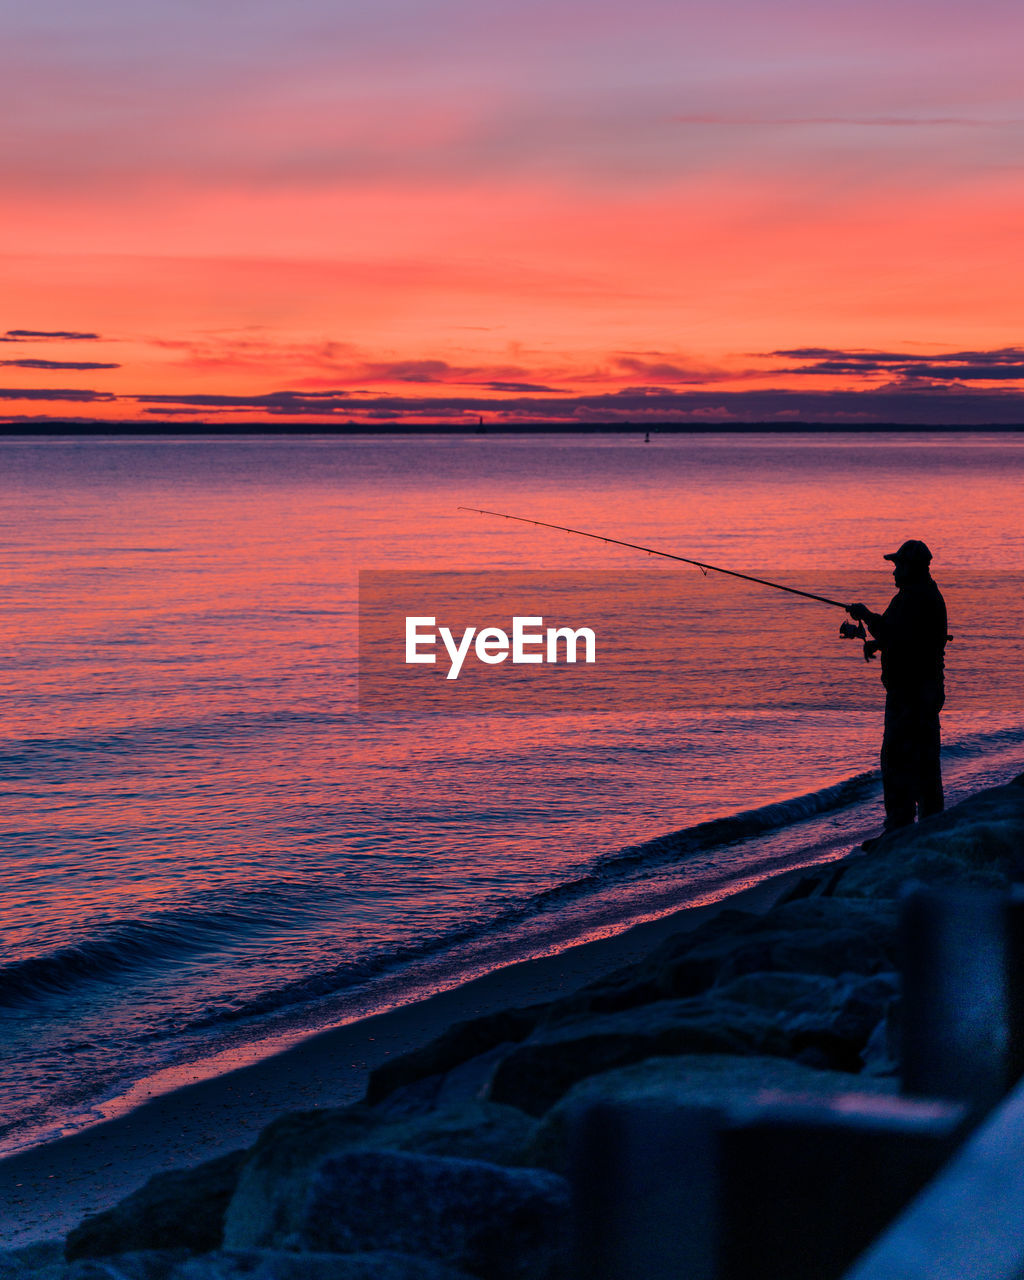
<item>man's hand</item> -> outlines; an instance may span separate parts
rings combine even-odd
[[[852,618],[857,621],[865,621],[870,616],[871,612],[863,603],[853,603],[847,607],[847,611]]]

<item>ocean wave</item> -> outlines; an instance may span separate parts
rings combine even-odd
[[[221,911],[212,913],[169,912],[153,918],[117,922],[105,932],[60,949],[15,961],[0,968],[0,1008],[17,1008],[40,1001],[74,994],[85,985],[100,984],[116,985],[140,972],[181,962],[218,948],[252,929],[252,916],[239,912]]]
[[[275,988],[205,1008],[180,1031],[200,1030],[222,1023],[263,1016],[349,990],[367,981],[501,931],[606,890],[658,873],[665,865],[795,827],[802,822],[862,804],[879,794],[879,771],[871,770],[795,797],[702,822],[598,856],[570,878],[516,901],[482,904],[477,914],[431,936],[375,950],[285,982]],[[263,896],[243,909],[172,911],[147,919],[119,921],[100,934],[67,947],[0,967],[0,1008],[20,1008],[72,994],[89,984],[115,985],[141,973],[178,966],[205,953],[241,944],[254,945],[261,936],[279,937],[331,912],[318,889],[307,903],[305,890],[272,904]],[[945,753],[961,760],[1024,744],[1024,728],[1011,727],[963,735],[944,744]]]
[[[99,777],[127,762],[135,771],[140,756],[170,751],[176,756],[200,746],[261,742],[269,732],[314,728],[350,728],[354,716],[340,712],[281,708],[253,713],[224,713],[198,717],[186,717],[134,727],[126,731],[6,739],[0,745],[0,781],[34,780],[44,782],[64,777],[70,769],[79,780]]]
[[[222,1023],[260,1017],[340,993],[359,984],[492,934],[626,880],[632,879],[669,861],[734,844],[795,825],[804,820],[862,803],[878,791],[879,771],[858,774],[811,793],[703,823],[597,858],[582,874],[427,939],[380,951],[291,981],[253,997],[209,1008],[186,1026],[185,1031],[205,1030]]]
[[[606,874],[623,865],[634,865],[638,862],[652,863],[737,842],[781,829],[827,812],[841,809],[868,799],[877,788],[880,776],[878,769],[857,774],[815,791],[763,806],[703,822],[622,850],[606,856],[601,865]]]
[[[955,738],[944,737],[942,748],[944,756],[958,758],[973,758],[993,753],[1002,749],[1018,747],[1024,744],[1024,726],[1004,726],[999,728],[968,733]]]

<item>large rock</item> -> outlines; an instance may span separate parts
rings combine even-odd
[[[1024,774],[1008,784],[977,793],[941,814],[887,835],[869,855],[849,859],[833,893],[837,898],[864,898],[894,897],[909,880],[934,885],[954,884],[982,888],[1004,888],[1012,881],[1020,880],[1024,871]]]
[[[896,904],[816,898],[789,902],[763,915],[728,908],[694,930],[674,935],[638,964],[629,966],[548,1005],[508,1011],[461,1024],[425,1048],[386,1065],[371,1077],[367,1100],[411,1113],[428,1109],[446,1098],[486,1091],[486,1096],[512,1101],[514,1096],[506,1092],[506,1080],[523,1060],[522,1046],[562,1024],[575,1024],[583,1014],[617,1013],[649,1004],[698,995],[742,975],[770,971],[835,977],[847,972],[870,975],[895,968]],[[739,1045],[718,1039],[707,1047],[734,1052]],[[826,1047],[822,1061],[827,1065],[833,1062]],[[846,1064],[855,1070],[856,1049]]]
[[[514,1046],[514,1042],[504,1042],[490,1050],[458,1064],[443,1073],[420,1078],[392,1090],[382,1099],[373,1104],[376,1115],[392,1117],[411,1117],[442,1108],[458,1107],[485,1099],[495,1072],[500,1062]]]
[[[147,1252],[127,1254],[103,1261],[80,1261],[69,1265],[55,1280],[471,1280],[466,1274],[436,1261],[390,1252],[363,1253],[348,1255],[306,1253],[302,1254],[274,1251],[246,1251],[242,1252],[224,1252],[188,1257],[172,1252]]]
[[[692,986],[702,990],[713,982],[721,984],[737,976],[758,972],[796,972],[832,976],[848,973],[871,974],[894,969],[896,957],[896,907],[888,902],[842,902],[824,897],[787,903],[747,923],[741,930],[692,947],[683,945],[663,958],[656,953],[650,958],[654,968],[663,963],[662,987],[676,994],[689,994]]]
[[[57,1280],[64,1267],[64,1240],[53,1240],[0,1252],[0,1280]]]
[[[704,1106],[725,1110],[783,1095],[801,1099],[833,1098],[850,1092],[896,1094],[898,1081],[854,1077],[846,1073],[823,1071],[780,1058],[758,1056],[744,1057],[716,1054],[652,1058],[621,1069],[588,1077],[573,1087],[545,1116],[524,1156],[530,1163],[563,1174],[568,1168],[572,1126],[575,1118],[584,1108],[597,1103],[659,1102],[681,1107]]]
[[[664,1000],[618,1013],[578,1018],[540,1031],[509,1054],[500,1065],[491,1088],[492,1101],[507,1103],[538,1117],[548,1110],[569,1088],[582,1078],[657,1056],[687,1053],[763,1054],[789,1056],[793,1051],[793,1040],[772,1014],[753,1007],[708,997],[687,1000]]]
[[[711,990],[715,997],[735,1003],[748,1004],[774,1014],[779,1024],[791,1036],[794,1054],[805,1064],[858,1073],[863,1065],[866,1046],[878,1026],[886,1020],[899,994],[899,979],[897,973],[881,973],[872,975],[844,974],[836,978],[796,973],[753,973],[730,981]]]
[[[543,1027],[585,1014],[614,1012],[663,999],[669,994],[664,981],[665,966],[691,951],[741,936],[744,930],[757,927],[760,916],[751,912],[726,907],[695,929],[683,931],[669,937],[642,960],[602,976],[565,997],[551,1002],[539,1025]],[[713,982],[713,971],[708,970],[706,986]],[[698,994],[696,990],[676,994]]]
[[[861,899],[896,898],[911,883],[939,888],[948,888],[1005,891],[1011,882],[1008,876],[996,863],[985,866],[974,865],[944,848],[934,847],[932,839],[916,841],[908,839],[907,843],[887,842],[863,858],[850,859],[835,889],[835,896],[846,900]]]
[[[564,1269],[568,1227],[569,1187],[562,1178],[538,1169],[508,1169],[486,1163],[390,1151],[356,1151],[326,1160],[318,1170],[289,1247],[342,1253],[386,1249],[435,1258],[487,1280],[553,1280]]]
[[[218,1249],[222,1243],[225,1210],[232,1196],[247,1153],[243,1149],[187,1169],[154,1175],[144,1186],[111,1209],[87,1218],[66,1237],[65,1251],[66,1259],[97,1258],[134,1251],[184,1248],[198,1253]]]
[[[69,1263],[60,1274],[60,1280],[173,1280],[180,1276],[179,1267],[185,1264],[191,1257],[186,1250],[128,1252],[101,1259],[85,1259]]]
[[[485,1054],[503,1044],[517,1043],[529,1035],[549,1006],[543,1004],[528,1007],[503,1010],[454,1024],[440,1036],[423,1047],[385,1063],[371,1071],[365,1100],[376,1105],[397,1089],[431,1077],[442,1076],[458,1065]]]
[[[261,1133],[241,1172],[236,1192],[227,1211],[224,1232],[225,1247],[239,1249],[275,1246],[292,1233],[306,1200],[313,1174],[326,1157],[354,1149],[390,1149],[474,1159],[496,1164],[521,1162],[523,1150],[532,1137],[535,1122],[519,1110],[487,1102],[410,1117],[390,1117],[361,1104],[347,1108],[295,1113],[277,1119]]]
[[[789,902],[762,915],[728,910],[694,930],[672,936],[637,965],[611,975],[552,1005],[541,1028],[584,1013],[613,1012],[668,998],[694,996],[741,975],[757,972],[800,972],[834,977],[846,972],[866,974],[892,970],[895,966],[896,906],[891,902],[869,902],[815,898]]]

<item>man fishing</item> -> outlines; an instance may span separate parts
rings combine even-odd
[[[696,566],[704,573],[719,573],[842,609],[859,622],[866,623],[873,638],[865,644],[865,658],[882,654],[882,681],[887,691],[881,761],[885,810],[885,832],[913,823],[916,815],[921,818],[943,811],[944,804],[940,764],[939,713],[944,701],[944,648],[948,639],[946,605],[929,571],[932,554],[923,541],[910,540],[884,558],[893,562],[897,592],[883,615],[875,614],[862,603],[848,604],[810,592],[665,551],[595,533],[485,509],[462,507],[458,509],[560,531]],[[844,624],[840,635],[864,637],[863,629]],[[877,840],[868,840],[863,847],[872,848]]]
[[[883,558],[893,562],[893,574],[897,592],[882,615],[873,612],[861,603],[849,605],[849,616],[865,623],[873,639],[866,644],[865,656],[881,653],[881,677],[886,693],[881,761],[885,814],[884,833],[914,823],[915,811],[920,819],[942,811],[944,804],[940,762],[940,713],[944,700],[944,650],[947,639],[947,613],[944,600],[930,572],[931,552],[921,540],[910,540]]]

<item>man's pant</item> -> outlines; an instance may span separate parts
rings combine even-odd
[[[886,699],[883,741],[881,751],[881,767],[887,830],[913,823],[916,812],[921,819],[942,811],[944,807],[940,760],[940,734],[939,713],[942,697],[908,698],[889,692]]]

